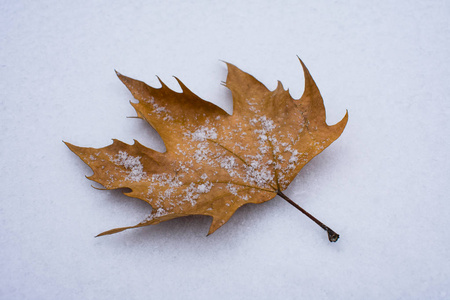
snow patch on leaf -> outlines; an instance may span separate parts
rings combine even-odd
[[[127,170],[127,176],[125,179],[135,182],[139,181],[147,177],[147,173],[143,170],[143,166],[140,161],[141,157],[140,156],[134,157],[130,155],[124,151],[119,151],[114,157],[113,162],[117,164],[126,168]]]
[[[195,132],[191,133],[192,140],[195,141],[204,141],[208,139],[214,140],[217,139],[217,132],[216,128],[210,128],[203,126],[198,129]]]

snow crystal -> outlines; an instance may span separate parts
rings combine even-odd
[[[266,135],[264,134],[260,134],[262,135],[259,135],[258,139],[263,142],[264,142],[268,139]]]
[[[201,184],[197,186],[197,192],[199,193],[203,193],[201,194],[207,193],[211,190],[212,186],[212,183],[211,182],[208,182]]]
[[[297,150],[294,150],[292,153],[292,155],[289,160],[290,165],[292,163],[296,163],[298,160],[298,156],[299,154]]]
[[[236,159],[232,156],[226,156],[220,159],[220,165],[223,169],[227,170],[228,174],[230,174],[231,177],[238,176],[240,175],[237,173],[236,166],[237,166]]]
[[[257,109],[253,106],[255,106],[259,103],[255,102],[250,102],[252,101],[256,101],[255,98],[250,98],[252,99],[246,99],[247,104],[248,102],[249,107],[247,108],[251,109],[249,110],[255,113],[259,113],[261,111]]]
[[[153,112],[151,113],[155,114],[160,117],[163,112],[164,114],[163,120],[166,121],[172,121],[174,117],[170,116],[170,112],[165,106],[161,106],[155,103],[155,99],[152,97],[151,97],[147,100],[144,101],[154,106],[153,107]]]
[[[259,144],[260,142],[259,152],[263,154],[268,153],[270,149],[268,144],[267,141],[274,143],[276,141],[275,137],[267,135],[275,128],[275,126],[274,121],[270,119],[265,116],[260,116],[262,117],[250,119],[250,123],[251,125],[256,127],[258,123],[260,124],[259,129],[254,129],[253,133],[259,136],[257,137]],[[279,147],[275,147],[273,152],[277,152],[278,148]]]
[[[160,217],[166,215],[167,215],[168,212],[166,211],[162,208],[158,208],[155,214],[154,213],[154,217]]]
[[[154,108],[155,106],[154,112],[158,114],[162,112],[167,112],[166,108],[165,107],[157,106],[155,103]]]
[[[211,182],[207,182],[201,184],[197,186],[196,185],[195,183],[191,183],[186,189],[185,191],[185,195],[183,201],[185,201],[190,202],[193,207],[197,202],[196,200],[200,197],[200,194],[204,194],[209,192],[211,189],[213,185]]]
[[[233,171],[233,169],[236,165],[235,158],[231,156],[226,156],[225,158],[224,156],[220,162],[220,166],[230,172],[231,171]]]
[[[195,131],[195,132],[191,134],[192,138],[192,140],[197,141],[204,141],[208,139],[212,139],[213,140],[217,139],[217,131],[215,128],[211,128],[205,127],[203,126]]]
[[[268,150],[270,150],[268,145],[266,143],[265,145],[261,145],[258,150],[259,150],[260,153],[264,154],[268,152],[270,151]]]
[[[168,187],[166,186],[173,187],[178,187],[182,185],[182,183],[180,179],[183,175],[175,176],[169,173],[163,173],[161,174],[153,174],[151,178],[152,183],[162,187]]]
[[[236,195],[237,195],[237,190],[236,186],[230,183],[227,184],[227,189],[229,190],[231,194]]]
[[[164,209],[162,208],[158,208],[155,213],[151,213],[145,220],[140,223],[142,224],[151,221],[156,218],[164,216],[168,214],[168,212]]]
[[[128,153],[124,151],[119,151],[119,153],[114,156],[114,160],[111,161],[126,168],[128,176],[127,174],[126,180],[135,181],[139,181],[147,176],[146,172],[143,171],[143,166],[140,161],[141,156],[140,158],[139,156],[135,157],[128,155]]]
[[[252,165],[246,167],[246,176],[245,180],[254,184],[261,187],[266,185],[268,183],[273,180],[274,176],[270,170],[267,165],[259,165],[252,162]]]
[[[199,162],[208,160],[208,154],[212,153],[210,149],[208,149],[208,144],[206,143],[201,143],[197,145],[197,146],[198,149],[194,151],[194,156],[193,156],[196,161]]]
[[[148,190],[147,195],[151,195],[154,191],[154,186],[150,185],[148,188]]]
[[[266,116],[263,116],[259,118],[259,122],[260,121],[262,125],[264,130],[267,132],[268,132],[272,131],[275,127],[273,120],[268,119]]]

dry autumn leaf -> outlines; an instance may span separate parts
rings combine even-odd
[[[217,106],[198,97],[176,78],[182,89],[182,93],[174,92],[161,82],[162,88],[153,88],[144,83],[116,73],[139,102],[130,104],[135,108],[138,117],[148,122],[160,135],[166,147],[166,153],[161,153],[143,146],[136,141],[132,146],[114,139],[112,145],[99,149],[79,147],[66,143],[68,147],[86,163],[95,173],[88,178],[110,189],[128,188],[127,196],[141,199],[150,204],[153,209],[150,215],[138,225],[109,230],[98,235],[113,234],[127,229],[156,224],[175,218],[192,215],[204,215],[213,217],[209,235],[225,224],[237,209],[246,203],[263,203],[279,195],[300,210],[327,231],[330,241],[336,241],[340,236],[316,219],[282,193],[288,186],[303,166],[340,136],[348,120],[348,114],[335,126],[327,126],[325,119],[325,110],[320,93],[308,70],[300,59],[305,77],[305,91],[299,100],[294,100],[280,82],[274,91],[269,90],[252,76],[228,63],[228,74],[225,85],[232,93],[234,107],[232,116]]]

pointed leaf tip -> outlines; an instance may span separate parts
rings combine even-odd
[[[123,76],[120,72],[115,69],[114,70],[116,75],[119,77]]]
[[[331,127],[336,128],[336,129],[339,133],[339,135],[342,134],[342,133],[346,126],[347,125],[349,116],[348,115],[348,111],[346,108],[346,113],[342,119],[337,123],[331,126]]]
[[[159,89],[166,89],[166,88],[170,90],[168,87],[161,79],[157,74],[156,76],[161,85],[161,88]]]
[[[279,90],[281,91],[285,91],[282,83],[280,83],[282,82],[278,80],[277,83],[277,88],[276,86],[275,91]]]
[[[182,91],[182,93],[188,94],[192,94],[192,93],[184,84],[178,77],[174,76],[172,77],[176,80],[180,87]]]
[[[121,227],[123,228],[118,228],[106,231],[99,234],[95,236],[96,238],[99,237],[113,234],[121,232],[130,228],[132,227]]]

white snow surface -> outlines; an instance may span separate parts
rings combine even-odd
[[[0,204],[0,299],[450,299],[450,203],[449,199],[450,35],[450,1],[260,1],[21,1],[3,0],[0,6],[0,181],[4,186]],[[233,63],[256,77],[273,91],[279,79],[295,98],[301,97],[304,79],[296,55],[304,60],[324,97],[328,124],[335,124],[349,109],[349,122],[342,136],[303,169],[284,193],[341,235],[338,243],[329,243],[323,230],[279,197],[260,205],[245,205],[219,230],[206,238],[211,218],[194,216],[94,239],[95,235],[105,230],[139,223],[150,214],[150,207],[142,201],[124,196],[120,191],[98,191],[83,177],[93,172],[62,143],[61,139],[80,146],[102,147],[110,144],[113,137],[132,145],[133,139],[160,151],[166,150],[158,134],[142,120],[125,117],[136,115],[128,100],[136,101],[114,74],[115,70],[158,87],[157,74],[171,89],[181,91],[172,75],[178,76],[194,93],[232,112],[231,93],[219,83],[226,79],[226,66],[219,59]],[[119,158],[135,180],[144,175],[138,157],[123,156]],[[209,127],[195,136],[201,140],[215,132]],[[209,188],[208,181],[194,188],[205,193]]]

